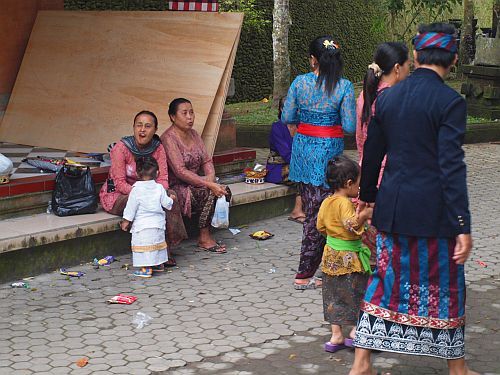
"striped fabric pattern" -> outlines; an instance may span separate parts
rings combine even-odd
[[[465,305],[465,290],[464,267],[450,260],[454,252],[455,240],[444,238],[422,238],[412,237],[401,235],[380,233],[377,237],[377,270],[369,280],[364,302],[401,314],[442,320],[457,319],[464,317]]]
[[[212,12],[217,12],[219,8],[218,0],[192,0],[190,1],[169,1],[169,10],[178,11],[191,11]]]
[[[357,325],[354,345],[362,348],[410,354],[431,356],[448,359],[456,359],[465,356],[464,332],[465,326],[465,288],[464,265],[457,265],[452,259],[456,239],[448,238],[422,238],[395,234],[379,233],[377,237],[377,267],[369,280]]]
[[[413,43],[417,51],[433,48],[443,49],[456,54],[457,50],[456,39],[454,35],[444,33],[430,32],[424,32],[426,33],[417,34],[413,39]]]

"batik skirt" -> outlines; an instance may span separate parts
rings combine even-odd
[[[165,230],[157,228],[148,228],[133,233],[131,242],[133,266],[136,267],[149,267],[159,265],[166,262],[168,260],[167,249],[167,245],[165,239]]]
[[[322,285],[322,291],[324,319],[331,324],[340,325],[355,325],[359,311],[360,304],[365,294],[368,275],[367,273],[354,272],[338,276],[330,276],[323,272]]]
[[[381,233],[377,234],[377,264],[374,274],[370,277],[358,321],[354,345],[362,348],[407,354],[431,356],[447,359],[458,359],[465,355],[464,335],[465,321],[465,282],[463,265],[457,265],[452,259],[456,240],[448,238],[421,238],[394,234]]]
[[[303,209],[305,216],[303,227],[303,232],[300,257],[299,266],[296,276],[297,279],[305,279],[314,276],[321,262],[324,247],[326,240],[324,236],[318,231],[316,226],[319,209],[323,201],[332,191],[323,187],[319,187],[310,184],[298,183],[299,194],[301,195]]]

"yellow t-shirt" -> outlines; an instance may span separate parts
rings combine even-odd
[[[349,198],[335,195],[331,195],[323,201],[318,214],[317,227],[318,231],[325,235],[344,240],[359,240],[364,230],[364,225],[359,225],[357,221],[357,217],[354,205]],[[356,252],[346,251],[335,251],[325,244],[322,260],[321,268],[324,273],[331,276],[338,276],[355,272],[365,272]]]

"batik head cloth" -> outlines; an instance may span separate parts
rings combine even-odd
[[[416,35],[413,39],[413,45],[415,46],[415,50],[418,51],[426,49],[431,49],[433,48],[442,49],[452,53],[457,53],[457,48],[455,36],[450,34],[433,32],[425,32]]]

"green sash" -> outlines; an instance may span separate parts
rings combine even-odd
[[[371,268],[369,262],[371,253],[369,249],[363,245],[361,239],[355,240],[344,240],[327,236],[327,245],[332,249],[338,251],[349,251],[358,253],[358,256],[362,264],[363,268],[368,274],[372,274]]]

